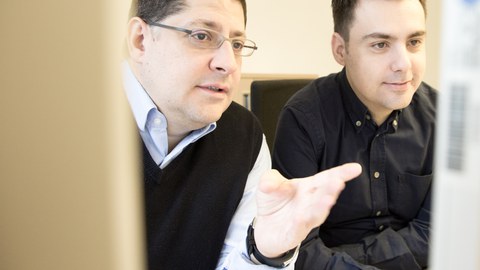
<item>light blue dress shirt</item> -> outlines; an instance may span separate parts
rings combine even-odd
[[[125,91],[141,136],[149,152],[156,163],[162,168],[166,166],[182,152],[185,147],[211,132],[216,128],[216,123],[212,123],[201,129],[193,131],[178,144],[172,151],[168,152],[167,123],[165,116],[158,110],[154,103],[138,81],[134,75],[127,62],[125,61],[122,66],[123,74],[123,82]],[[229,227],[220,256],[216,269],[219,270],[267,270],[278,269],[263,265],[257,265],[251,261],[247,254],[246,243],[247,229],[256,214],[256,205],[255,194],[260,177],[263,173],[271,168],[271,164],[270,153],[264,136],[260,152],[254,165],[249,174],[243,196]],[[290,266],[284,269],[293,270],[293,262]]]

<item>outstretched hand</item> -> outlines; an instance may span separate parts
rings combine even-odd
[[[361,166],[356,163],[349,163],[316,174],[310,177],[287,180],[276,169],[265,173],[260,181],[257,197],[257,214],[254,234],[256,244],[258,249],[264,256],[273,258],[277,257],[299,245],[313,228],[320,226],[325,220],[339,195],[345,186],[345,182],[357,177],[361,172]]]

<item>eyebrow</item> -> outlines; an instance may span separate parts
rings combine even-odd
[[[373,39],[396,39],[392,36],[384,33],[376,32],[375,32],[370,34],[369,34],[362,37],[362,40]],[[409,40],[411,38],[424,36],[426,35],[426,31],[416,31],[408,36]]]
[[[219,32],[221,31],[221,26],[215,22],[213,21],[201,19],[200,19],[193,21],[188,24],[192,27],[198,27],[205,28]],[[241,31],[235,31],[231,34],[233,34],[233,37],[245,37],[245,32]]]

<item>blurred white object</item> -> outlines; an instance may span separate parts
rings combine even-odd
[[[434,186],[431,248],[429,268],[434,270],[449,269],[480,269],[480,118],[480,0],[443,0],[441,68],[440,96],[438,111],[435,176]]]

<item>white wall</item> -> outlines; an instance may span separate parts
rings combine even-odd
[[[341,66],[336,63],[331,53],[330,40],[333,29],[333,22],[330,5],[331,1],[325,0],[299,0],[295,1],[283,0],[249,0],[247,4],[248,15],[247,22],[247,33],[249,38],[257,42],[259,49],[253,56],[244,60],[243,73],[282,74],[316,74],[320,76],[339,71]],[[434,86],[438,87],[438,69],[440,5],[438,1],[430,0],[428,4],[427,33],[427,72],[425,80]]]

